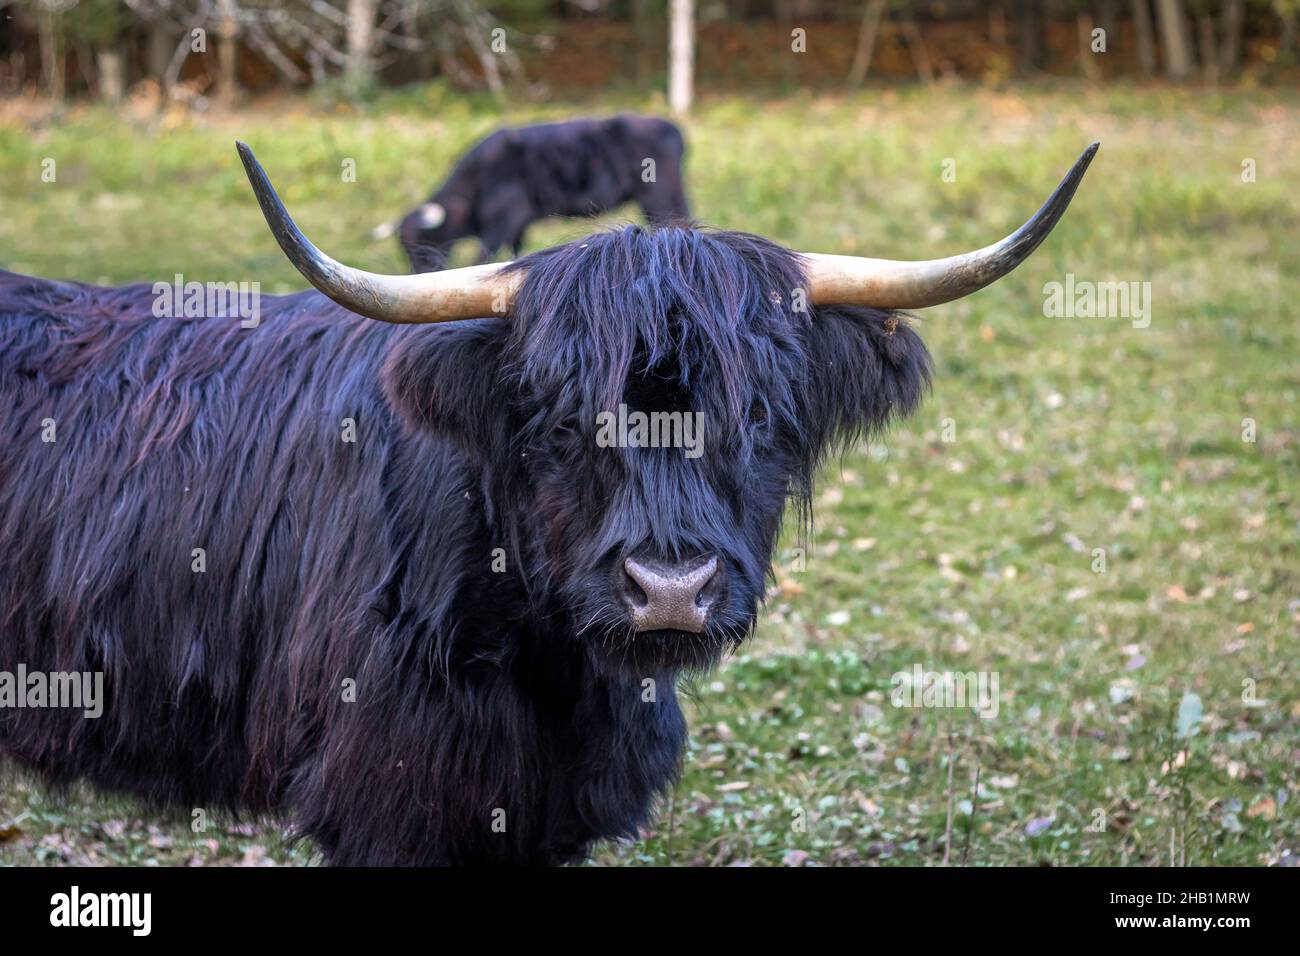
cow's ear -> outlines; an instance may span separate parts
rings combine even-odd
[[[451,439],[472,455],[489,461],[509,447],[511,388],[503,376],[503,356],[509,333],[508,324],[498,319],[484,319],[406,330],[392,347],[380,375],[386,397],[410,427]]]
[[[808,374],[804,390],[803,425],[814,457],[845,447],[862,436],[878,433],[916,410],[930,384],[931,368],[930,356],[919,336],[895,313],[856,307],[819,308],[808,330]]]

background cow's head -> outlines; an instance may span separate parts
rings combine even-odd
[[[1045,238],[1072,196],[1095,147],[1083,156],[1043,209],[1021,230],[986,250],[934,262],[901,263],[836,256],[800,256],[753,235],[682,228],[625,228],[534,254],[507,266],[483,266],[419,276],[385,277],[359,272],[327,258],[294,227],[252,155],[244,149],[246,165],[273,230],[291,259],[318,288],[361,314],[396,322],[441,321],[508,312],[510,317],[465,322],[396,339],[383,375],[390,400],[410,424],[453,441],[485,468],[493,512],[519,559],[540,615],[560,616],[603,665],[639,674],[658,667],[704,667],[753,629],[786,500],[794,497],[807,519],[813,473],[826,453],[915,409],[929,381],[929,360],[923,344],[897,313],[866,306],[915,307],[947,301],[981,288],[1012,269]],[[646,436],[619,427],[635,413],[692,416],[691,442],[644,448]]]
[[[460,197],[450,196],[431,199],[417,207],[402,219],[398,228],[399,240],[410,261],[413,271],[434,271],[444,268],[449,260],[456,241],[472,233],[469,202]]]

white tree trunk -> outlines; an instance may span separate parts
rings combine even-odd
[[[118,49],[100,49],[96,54],[99,87],[101,96],[107,103],[116,105],[122,101],[125,88],[125,69],[123,56]]]
[[[1100,76],[1099,68],[1092,50],[1092,34],[1094,27],[1094,20],[1089,12],[1079,12],[1076,17],[1076,27],[1080,67],[1083,74],[1089,81],[1097,81]]]
[[[218,68],[219,72],[216,95],[217,104],[222,108],[229,110],[233,107],[237,98],[237,64],[239,27],[233,0],[219,0],[220,18],[218,25]]]
[[[669,13],[670,20],[669,41],[669,84],[668,97],[671,110],[680,116],[689,113],[693,100],[694,58],[694,0],[670,0]]]
[[[363,89],[370,82],[373,67],[371,57],[374,41],[374,32],[378,0],[348,0],[347,55],[346,77],[348,87],[355,93]]]
[[[64,96],[64,82],[65,60],[61,47],[54,13],[41,6],[37,18],[38,32],[44,89],[49,99],[56,102],[61,102]]]

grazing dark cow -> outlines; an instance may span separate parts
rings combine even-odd
[[[632,226],[502,264],[396,278],[360,272],[326,258],[294,226],[250,152],[240,147],[264,211],[283,249],[319,290],[264,300],[257,329],[230,320],[153,318],[150,287],[101,288],[0,273],[0,673],[102,673],[103,716],[61,707],[0,708],[0,752],[58,785],[82,780],[171,808],[221,808],[286,817],[335,864],[559,863],[581,859],[598,839],[635,837],[676,774],[687,731],[674,689],[680,673],[708,668],[753,630],[785,504],[792,498],[807,516],[816,464],[830,452],[914,410],[931,372],[925,346],[896,309],[944,303],[996,280],[1029,255],[1063,213],[1094,151],[1088,150],[1037,216],[1002,243],[948,260],[905,262],[796,254],[751,234]],[[700,453],[600,430],[635,415],[699,416]]]
[[[683,138],[679,129],[665,119],[629,115],[600,120],[586,119],[496,131],[463,156],[445,183],[427,201],[403,218],[397,231],[414,273],[444,268],[455,240],[477,236],[482,247],[481,262],[490,261],[502,247],[519,254],[527,226],[548,216],[593,216],[635,201],[653,225],[687,221],[690,216],[682,181]],[[392,227],[380,227],[375,233],[380,237]]]

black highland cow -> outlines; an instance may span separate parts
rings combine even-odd
[[[460,160],[445,183],[425,202],[402,219],[396,230],[414,272],[435,271],[445,266],[455,241],[476,236],[482,245],[480,262],[491,261],[502,247],[519,256],[527,226],[549,216],[593,216],[636,201],[651,224],[683,223],[691,217],[683,188],[682,167],[684,144],[680,130],[668,120],[626,114],[610,119],[586,119],[499,130],[478,143]],[[653,179],[649,179],[647,160],[653,160]],[[379,227],[377,238],[393,227]]]
[[[990,283],[1026,257],[1059,219],[1091,157],[1090,149],[1035,218],[999,245],[944,261],[907,263],[796,254],[750,234],[628,227],[500,265],[394,278],[362,273],[325,258],[294,227],[250,152],[244,160],[276,237],[301,271],[345,309],[315,291],[264,300],[258,329],[227,321],[153,318],[150,287],[101,288],[0,273],[0,671],[102,672],[106,699],[99,720],[66,708],[0,709],[0,753],[57,785],[82,780],[163,806],[221,808],[287,818],[335,864],[559,863],[583,859],[595,840],[634,837],[675,775],[687,730],[674,691],[679,673],[707,668],[753,629],[785,502],[793,497],[806,516],[816,464],[834,449],[915,409],[927,385],[930,363],[920,339],[892,309],[946,301]],[[701,412],[706,451],[694,460],[677,448],[597,447],[596,416],[620,404],[640,410]],[[495,301],[510,315],[443,324],[384,324],[488,316]],[[355,421],[357,441],[340,441],[343,420]],[[193,548],[205,549],[206,571],[193,570]]]

